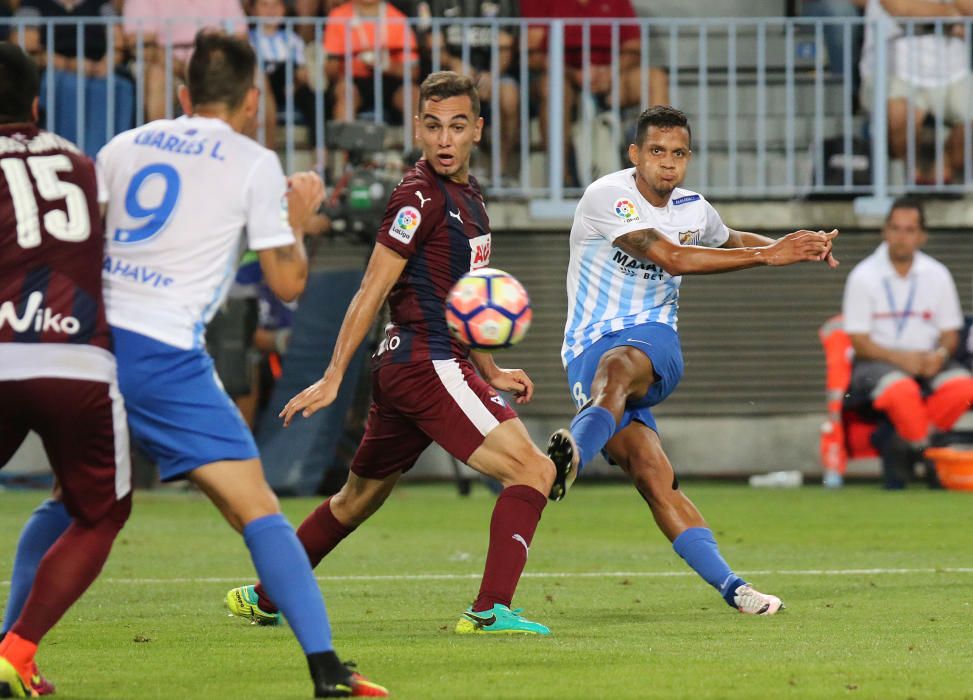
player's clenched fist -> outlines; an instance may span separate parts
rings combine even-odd
[[[288,179],[287,201],[288,205],[288,218],[292,229],[303,230],[308,219],[318,210],[325,196],[325,189],[323,181],[316,173],[309,171],[294,173]]]
[[[787,235],[768,246],[768,261],[770,265],[781,266],[807,261],[819,261],[827,259],[830,255],[833,238],[838,235],[837,229],[827,233],[799,230]],[[837,264],[835,260],[833,267]]]

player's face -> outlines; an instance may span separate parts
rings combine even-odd
[[[475,144],[479,142],[482,134],[483,119],[474,116],[472,102],[468,96],[462,95],[438,100],[426,100],[422,105],[421,111],[415,120],[416,139],[422,149],[424,157],[438,174],[463,183],[468,181],[470,154]]]
[[[887,242],[890,258],[895,262],[906,262],[911,261],[916,251],[920,249],[926,242],[927,236],[921,225],[919,211],[909,208],[899,208],[892,211],[883,229],[883,238]]]
[[[629,156],[632,163],[636,168],[638,185],[644,196],[654,205],[661,206],[665,204],[674,188],[682,184],[691,156],[688,131],[681,127],[665,128],[650,126],[647,131],[645,139],[641,147],[633,143],[629,148]]]

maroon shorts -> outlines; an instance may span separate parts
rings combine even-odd
[[[124,405],[116,384],[85,380],[47,377],[0,382],[0,469],[6,464],[21,445],[29,431],[33,430],[41,437],[50,463],[61,487],[66,508],[71,515],[85,522],[96,522],[131,491],[131,476],[128,435]]]
[[[452,359],[383,365],[373,371],[373,400],[367,420],[365,434],[352,462],[351,471],[360,477],[378,479],[409,470],[430,443],[435,442],[464,463],[483,442],[487,434],[504,421],[518,417],[516,413],[475,371],[468,360]]]

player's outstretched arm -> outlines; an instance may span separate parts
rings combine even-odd
[[[621,235],[614,240],[614,245],[637,258],[654,263],[673,276],[688,274],[711,274],[767,265],[788,265],[800,262],[820,261],[830,253],[832,239],[838,234],[837,230],[827,233],[799,231],[789,234],[767,246],[736,248],[711,248],[700,246],[684,246],[673,242],[654,229],[645,229]]]
[[[285,301],[294,301],[303,291],[307,282],[308,262],[303,240],[305,224],[318,209],[325,196],[324,186],[320,177],[314,172],[299,172],[288,178],[288,190],[286,195],[288,206],[288,222],[296,238],[294,244],[259,251],[258,257],[265,280],[275,295]]]
[[[727,241],[720,247],[727,248],[761,247],[770,245],[774,243],[775,239],[759,234],[748,232],[734,230],[728,228],[729,235]]]
[[[516,403],[521,404],[527,403],[532,399],[534,388],[533,382],[523,369],[504,369],[497,366],[493,357],[490,353],[477,351],[470,351],[470,358],[483,378],[496,390],[514,393]]]
[[[729,233],[728,240],[720,247],[725,248],[736,248],[768,246],[775,243],[775,239],[751,232],[737,231],[732,229],[728,229]],[[831,268],[835,268],[839,265],[839,261],[834,257],[830,249],[824,260]],[[817,233],[824,233],[822,230]]]
[[[345,372],[354,353],[373,324],[380,308],[405,267],[407,260],[384,245],[376,244],[360,287],[350,303],[342,324],[330,362],[322,378],[291,399],[280,413],[285,427],[289,425],[294,415],[300,411],[304,418],[329,405],[335,400]]]

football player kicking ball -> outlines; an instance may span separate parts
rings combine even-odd
[[[523,424],[495,390],[514,392],[518,404],[531,400],[533,384],[523,371],[499,369],[489,354],[469,351],[450,337],[445,318],[445,298],[461,275],[489,263],[491,230],[480,188],[469,172],[470,151],[481,138],[482,124],[476,87],[468,77],[438,71],[423,81],[415,127],[424,156],[393,191],[364,279],[345,316],[332,357],[323,378],[290,400],[281,413],[286,426],[298,413],[306,417],[333,403],[349,362],[388,297],[392,321],[373,363],[373,396],[364,437],[352,463],[347,484],[306,518],[297,532],[313,566],[381,506],[401,476],[433,441],[483,474],[499,480],[504,486],[493,511],[485,570],[477,599],[461,616],[455,628],[457,633],[506,633],[549,634],[549,628],[521,617],[510,605],[555,475],[552,462],[533,445]],[[261,622],[275,622],[276,602],[260,584],[230,590],[227,599],[235,613]]]
[[[723,559],[702,515],[681,490],[662,445],[651,409],[672,393],[683,373],[683,361],[676,327],[679,285],[683,274],[724,272],[764,265],[786,265],[806,261],[827,261],[832,268],[838,265],[830,253],[836,232],[795,231],[778,240],[729,229],[702,195],[680,188],[691,156],[691,130],[685,114],[666,105],[644,111],[637,122],[636,143],[629,146],[629,157],[634,167],[602,177],[587,188],[576,211],[570,237],[570,259],[567,282],[569,306],[562,356],[572,394],[580,410],[568,429],[558,430],[551,438],[549,453],[559,470],[550,498],[560,500],[583,466],[602,450],[629,475],[677,553],[733,607],[747,614],[772,615],[784,606],[779,598],[758,592],[735,574]]]

